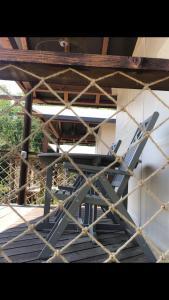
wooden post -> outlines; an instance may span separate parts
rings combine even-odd
[[[44,137],[42,143],[42,152],[48,152],[48,137],[44,135]]]
[[[26,184],[27,180],[28,167],[22,159],[21,158],[20,173],[19,184],[19,188]],[[24,117],[23,138],[23,141],[30,135],[31,131],[31,119],[25,112]],[[25,100],[25,110],[30,114],[32,114],[32,94],[29,94]],[[18,194],[18,204],[20,205],[24,205],[25,203],[26,188],[24,187]],[[27,141],[23,143],[22,148],[23,154],[25,154],[25,160],[29,161],[28,160],[29,144],[29,138]]]

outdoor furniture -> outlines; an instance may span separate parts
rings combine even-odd
[[[59,158],[60,158],[61,154],[62,153],[42,153],[38,155],[40,159],[46,166],[50,166],[47,168],[46,175],[46,181],[45,200],[44,211],[44,215],[48,214],[50,210],[51,201],[52,197],[53,199],[57,198],[61,200],[62,198],[66,198],[65,197],[63,192],[63,197],[55,194],[57,193],[52,192],[52,179],[53,175],[54,161]],[[114,162],[114,157],[111,155],[105,155],[91,154],[93,155],[85,154],[78,154],[70,153],[69,156],[73,161],[77,164],[81,163],[85,165],[95,166],[99,166],[100,164],[106,166],[111,163]],[[37,229],[41,229],[51,227],[50,223],[48,218],[46,218],[44,222],[38,225]],[[64,161],[68,160],[64,156],[63,161]],[[50,190],[51,192],[47,191]],[[81,178],[78,179],[81,180]]]
[[[152,130],[158,118],[159,114],[158,112],[154,112],[147,120],[140,124],[140,128],[138,128],[126,153],[123,157],[123,159],[119,166],[116,166],[112,169],[104,170],[104,163],[100,166],[93,166],[90,164],[78,164],[79,168],[84,171],[89,172],[89,177],[92,181],[93,184],[97,186],[97,188],[101,187],[100,192],[108,199],[110,203],[115,204],[123,196],[126,189],[132,172],[139,163],[139,159],[149,137],[146,133]],[[79,189],[69,197],[69,200],[64,203],[64,207],[71,215],[75,215],[82,203],[88,203],[93,205],[97,205],[105,207],[108,206],[102,198],[98,196],[93,194],[89,195],[89,190],[90,192],[92,186],[85,184],[85,179],[83,179],[80,186],[81,189]],[[70,219],[63,209],[58,215],[54,225],[51,230],[48,236],[48,241],[53,247],[56,243],[63,233],[65,229],[70,221]],[[134,222],[127,211],[122,201],[117,207],[118,211],[131,223],[125,222],[121,219],[117,213],[113,212],[114,216],[119,224],[123,225],[131,236],[135,233],[135,229],[130,224]],[[149,259],[150,263],[155,261],[155,257],[143,236],[140,234],[135,237],[136,242],[139,244],[143,251]],[[48,246],[46,244],[40,254],[39,259],[45,259],[50,257],[52,253]],[[92,180],[92,176],[100,171],[104,171],[98,177]],[[110,183],[107,176],[108,174],[112,176],[112,180]],[[109,157],[107,154],[107,158]]]
[[[83,179],[83,176],[79,174],[78,175],[73,185],[71,186],[58,186],[59,190],[56,194],[57,198],[62,199],[64,199],[67,192],[72,193],[76,191],[80,185]],[[91,220],[93,213],[95,218],[96,218],[97,214],[97,207],[95,204],[94,209],[92,205],[86,203],[85,205],[84,220],[84,221],[81,220],[81,222],[85,225],[89,225],[90,223],[90,218]],[[115,143],[112,143],[111,148],[108,152],[107,155],[111,155],[114,159],[113,153],[115,153],[116,154],[121,144],[121,140],[119,140]],[[68,163],[69,164],[64,164],[65,168],[70,172],[70,171],[77,172],[77,171],[72,165]],[[80,205],[79,212],[79,218],[80,220],[82,216],[81,210],[81,206]],[[95,163],[95,165],[101,164],[99,159]],[[90,175],[89,174],[88,170],[87,172],[84,171],[85,176],[86,175]]]
[[[60,188],[58,189],[64,191],[68,191],[72,192],[77,189],[82,177],[80,174],[76,179],[73,185],[74,186],[67,187],[69,186],[57,186]],[[114,143],[111,145],[111,149],[108,151],[107,155],[112,155],[114,158],[113,153],[115,153],[116,154],[121,144],[121,140],[118,140],[118,142]],[[94,165],[96,165],[100,164],[100,159],[96,159],[98,160],[95,160]],[[75,169],[72,165],[70,169],[74,171]],[[67,168],[68,170],[69,172],[69,168]],[[91,156],[92,158],[92,153]]]
[[[113,144],[112,143],[111,150],[109,150],[108,155],[92,154],[88,154],[70,153],[69,156],[76,164],[82,163],[83,164],[89,164],[95,166],[103,165],[105,166],[111,163],[115,159],[113,155],[112,156],[112,151],[116,154],[121,144],[121,140],[118,140],[118,142]],[[64,196],[66,191],[72,192],[76,190],[81,183],[83,175],[82,177],[79,173],[79,175],[75,181],[73,187],[59,186],[59,191],[55,193],[49,193],[47,189],[51,190],[52,186],[52,179],[53,175],[54,163],[53,165],[48,167],[47,169],[46,176],[46,187],[45,196],[44,215],[45,215],[50,212],[50,207],[52,196],[53,194],[53,198],[57,197],[59,199],[65,198]],[[54,162],[57,158],[60,158],[62,154],[60,153],[40,153],[39,156],[40,160],[47,166]],[[39,224],[38,229],[40,229],[50,227],[49,220],[47,219],[41,224]],[[86,205],[86,210],[85,214],[87,217],[88,213],[88,206],[90,205]],[[63,161],[67,160],[63,157]],[[80,213],[80,208],[79,211]]]

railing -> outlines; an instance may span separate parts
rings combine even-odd
[[[136,171],[126,170],[130,172],[135,181],[134,187],[128,189],[128,194],[122,197],[114,206],[106,196],[101,194],[97,188],[93,183],[94,178],[104,173],[107,167],[104,168],[89,180],[84,173],[74,161],[70,157],[70,151],[82,142],[87,136],[91,134],[107,147],[107,152],[110,150],[104,139],[98,136],[97,131],[100,127],[114,117],[124,112],[134,125],[139,127],[140,120],[136,119],[128,108],[132,104],[138,99],[142,93],[149,92],[163,109],[168,110],[169,106],[156,92],[151,90],[152,83],[146,84],[120,71],[120,75],[125,77],[142,85],[142,90],[126,104],[120,107],[101,123],[92,128],[75,112],[74,107],[76,100],[82,96],[90,87],[94,86],[112,101],[116,105],[116,100],[105,91],[101,86],[102,81],[107,77],[114,77],[118,72],[111,73],[96,79],[91,78],[76,70],[69,68],[51,75],[46,78],[39,78],[39,83],[34,86],[30,91],[19,100],[8,95],[11,100],[10,104],[1,106],[0,119],[1,132],[3,136],[1,134],[1,146],[7,145],[5,152],[1,152],[0,165],[0,203],[9,206],[25,223],[27,227],[22,236],[29,232],[33,233],[51,249],[53,255],[47,261],[52,262],[56,257],[60,257],[65,263],[64,251],[82,236],[86,235],[100,247],[107,255],[105,262],[119,262],[119,254],[138,236],[143,236],[156,255],[156,262],[168,262],[169,248],[163,251],[159,250],[158,244],[151,239],[151,235],[146,233],[146,229],[163,213],[168,214],[168,207],[169,201],[164,201],[160,195],[155,194],[150,182],[168,167],[169,157],[156,140],[156,131],[168,122],[169,117],[161,118],[155,127],[148,133],[149,139],[153,145],[159,152],[162,157],[161,166],[150,172],[148,176],[140,179]],[[42,132],[49,142],[56,145],[56,140],[52,138],[48,130],[48,126],[50,122],[66,109],[67,107],[85,127],[87,131],[82,138],[76,142],[68,152],[64,152],[61,145],[59,147],[61,156],[51,163],[57,165],[57,176],[54,178],[53,187],[60,185],[66,185],[73,182],[74,178],[67,178],[62,166],[61,161],[64,157],[73,165],[76,170],[85,180],[84,186],[74,192],[75,196],[81,189],[88,185],[95,190],[95,191],[107,206],[107,210],[103,213],[92,223],[88,227],[84,227],[74,215],[70,214],[68,210],[64,204],[68,201],[69,197],[62,201],[57,201],[54,189],[47,189],[57,210],[59,206],[65,212],[72,222],[76,224],[81,232],[65,246],[59,250],[54,248],[41,234],[36,227],[51,215],[53,211],[42,217],[40,221],[33,225],[17,212],[12,204],[17,202],[18,193],[22,190],[26,189],[27,204],[31,203],[40,204],[44,204],[45,180],[45,175],[49,166],[42,165],[37,157],[32,157],[24,158],[21,154],[22,147],[29,138],[31,144],[38,133]],[[118,205],[135,194],[136,190],[143,191],[153,201],[159,204],[154,206],[154,212],[141,226],[133,225],[135,233],[113,253],[95,237],[92,235],[90,229],[102,219],[107,216],[110,211],[115,211],[125,223],[131,225],[129,220],[122,214],[118,210]],[[32,94],[43,83],[50,93],[58,99],[63,107],[59,112],[44,123],[40,123],[34,127],[28,137],[22,141],[22,134],[16,138],[15,143],[9,141],[9,135],[7,131],[5,138],[5,122],[9,121],[10,116],[14,120],[21,118],[21,124],[15,123],[11,129],[12,136],[17,135],[23,122],[22,115],[18,115],[18,111],[24,113],[33,121],[37,118],[26,110],[24,105],[28,95]],[[85,78],[88,82],[87,86],[70,102],[64,101],[56,91],[55,92],[47,81],[52,75],[56,77],[70,72],[72,72],[79,76]],[[23,186],[19,186],[20,168],[21,160],[28,168],[28,174],[26,182]],[[1,254],[7,262],[12,261],[5,252],[6,242],[0,248]],[[121,161],[127,150],[127,147],[120,157],[118,154],[113,153],[117,161]],[[14,239],[12,237],[8,244],[12,243]],[[165,81],[166,77],[158,80]],[[151,159],[155,159],[152,152]],[[148,181],[150,184],[148,189],[147,185]],[[17,67],[27,73],[27,71]],[[19,235],[15,239],[19,239]]]

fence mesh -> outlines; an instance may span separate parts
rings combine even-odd
[[[135,103],[139,96],[146,91],[149,91],[158,102],[165,110],[169,110],[169,105],[154,91],[150,90],[154,82],[146,84],[120,71],[111,73],[96,79],[91,78],[81,72],[71,68],[67,68],[63,71],[60,71],[45,78],[42,78],[23,69],[15,66],[10,65],[5,67],[16,69],[37,77],[39,81],[30,91],[18,100],[8,93],[11,100],[1,106],[0,117],[2,137],[0,159],[0,201],[1,207],[8,206],[12,213],[17,215],[26,226],[23,232],[11,237],[0,245],[0,253],[5,262],[12,262],[12,258],[6,249],[9,245],[17,241],[28,234],[35,234],[40,243],[47,246],[53,253],[45,262],[53,262],[58,258],[63,262],[69,262],[65,254],[67,250],[81,238],[86,237],[102,250],[103,262],[120,262],[121,253],[124,249],[128,249],[129,245],[139,236],[143,236],[147,243],[154,252],[156,256],[156,262],[168,262],[169,248],[164,251],[159,250],[159,246],[153,239],[146,229],[163,213],[168,214],[168,206],[169,202],[165,201],[153,191],[150,184],[148,189],[147,183],[164,171],[168,168],[169,158],[168,154],[164,151],[155,138],[155,133],[160,127],[164,126],[169,119],[168,117],[160,122],[148,134],[149,140],[159,152],[163,159],[160,167],[153,170],[143,179],[138,178],[137,169],[131,171],[125,164],[126,171],[129,172],[135,183],[125,196],[120,198],[115,204],[112,204],[111,199],[103,193],[93,184],[95,179],[104,174],[106,171],[114,166],[116,162],[122,162],[127,149],[120,156],[114,152],[112,153],[115,157],[115,161],[104,167],[89,177],[70,156],[70,151],[85,140],[88,135],[92,135],[101,143],[106,147],[108,152],[110,149],[105,140],[98,135],[98,129],[112,118],[123,112],[136,126],[140,128],[140,124],[128,108],[131,104]],[[124,106],[119,108],[108,117],[94,127],[90,127],[84,119],[78,115],[74,107],[77,99],[94,86],[103,94],[116,104],[116,100],[102,88],[102,81],[106,78],[114,76],[118,74],[125,77],[142,85],[142,88],[136,96],[131,99]],[[48,129],[48,124],[66,109],[69,109],[77,119],[86,128],[86,132],[68,151],[64,151],[62,145],[58,146],[56,141],[51,135]],[[111,211],[116,213],[125,223],[130,225],[134,229],[134,233],[126,240],[113,250],[100,240],[97,236],[93,235],[91,229],[105,219]],[[89,186],[102,201],[107,209],[99,214],[95,220],[91,222],[89,226],[84,226],[76,215],[70,213],[66,203],[86,187]],[[67,243],[59,247],[54,247],[37,227],[41,223],[54,215],[60,208],[68,217],[71,222],[77,225],[78,231]],[[42,83],[52,95],[59,99],[62,106],[61,110],[46,121],[42,123],[35,124],[37,119],[35,115],[29,113],[25,108],[25,100],[28,95],[34,92]],[[119,205],[136,193],[140,188],[147,195],[157,204],[154,209],[154,212],[140,227],[132,223],[118,210]],[[48,79],[65,74],[73,71],[78,76],[85,78],[88,82],[85,88],[70,102],[65,101],[48,83]],[[46,137],[50,143],[55,144],[60,150],[60,157],[52,161],[52,163],[45,165],[40,161],[38,155],[30,156],[26,160],[21,153],[22,147],[27,140],[30,140],[31,147],[37,147],[37,141],[42,142],[39,138],[39,133]],[[31,204],[44,206],[45,189],[51,197],[52,209],[46,215],[42,215],[38,221],[32,224],[32,222],[27,220],[17,209],[16,203],[19,192],[26,188],[27,207]],[[79,174],[84,179],[84,183],[70,194],[63,200],[59,200],[56,195],[56,191],[60,185],[71,186]],[[26,140],[22,140],[23,118],[23,114],[28,115],[32,120],[32,129],[30,135]],[[21,160],[28,166],[28,174],[26,184],[19,188],[19,181]],[[54,166],[54,175],[51,189],[45,186],[46,178],[46,172],[52,166]],[[66,172],[62,164],[65,159],[72,164],[76,172]],[[9,117],[13,122],[12,128],[6,128],[6,134],[4,129],[8,119]],[[163,82],[169,77],[158,80]]]

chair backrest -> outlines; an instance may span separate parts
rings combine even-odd
[[[140,126],[142,130],[139,128],[137,129],[128,149],[126,154],[124,155],[123,159],[124,165],[122,162],[120,165],[118,169],[121,170],[126,171],[128,167],[131,171],[137,166],[140,157],[148,139],[148,136],[146,136],[141,140],[141,139],[144,135],[147,132],[152,130],[158,118],[159,114],[158,112],[154,112],[150,117],[140,124]],[[118,194],[120,198],[123,194],[126,188],[128,183],[129,177],[128,175],[114,175],[113,178],[112,182],[112,186],[117,187],[118,187],[117,191],[117,195]],[[140,143],[137,141],[142,140],[140,142]]]
[[[120,140],[118,140],[118,142],[112,144],[111,147],[111,151],[110,149],[107,155],[112,155],[113,154],[112,151],[115,153],[117,153],[118,150],[120,146],[122,141]]]

